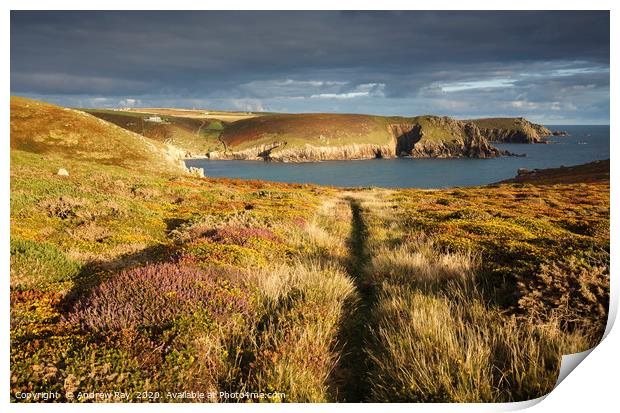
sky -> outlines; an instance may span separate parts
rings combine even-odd
[[[204,11],[182,12],[120,12],[11,11],[11,94],[30,97],[70,107],[177,107],[251,111],[361,113],[408,116],[434,114],[465,118],[499,116],[523,116],[533,121],[548,124],[609,124],[610,26],[609,11],[353,12],[238,12]]]

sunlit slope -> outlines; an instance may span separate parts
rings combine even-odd
[[[130,168],[169,171],[181,171],[183,167],[180,162],[180,152],[171,147],[138,134],[131,132],[81,111],[65,108],[38,101],[20,97],[11,97],[10,145],[11,149],[43,154],[47,156],[70,158],[74,160],[94,161],[101,164],[122,166]]]
[[[199,118],[184,114],[181,110],[175,116],[162,114],[154,115],[147,112],[95,109],[84,109],[85,112],[133,132],[140,134],[157,141],[171,144],[185,151],[188,156],[202,156],[211,151],[224,149],[219,139],[223,127],[223,122],[213,119]],[[151,116],[158,121],[150,121]]]

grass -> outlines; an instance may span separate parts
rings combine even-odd
[[[470,120],[480,128],[483,133],[489,140],[506,141],[511,142],[528,143],[539,142],[542,136],[551,135],[551,131],[544,126],[532,123],[523,118],[487,118],[483,119],[476,119]]]
[[[503,129],[510,129],[523,130],[523,123],[519,122],[519,118],[484,118],[482,119],[473,119],[472,121],[477,124],[480,128]]]
[[[364,194],[361,203],[371,261],[364,271],[362,283],[373,291],[373,301],[368,322],[372,336],[363,344],[368,358],[367,384],[370,401],[487,402],[524,400],[541,396],[551,391],[556,382],[561,355],[581,351],[591,347],[600,339],[606,318],[600,310],[606,307],[607,298],[598,294],[609,289],[608,260],[600,267],[584,265],[581,270],[573,260],[559,270],[556,263],[552,268],[542,265],[538,282],[523,280],[510,288],[521,289],[523,298],[509,300],[502,290],[490,288],[488,283],[490,274],[486,268],[493,256],[471,247],[457,248],[443,246],[437,236],[411,230],[408,224],[410,210],[403,208],[404,191],[392,192],[392,204],[382,204],[376,200],[386,196],[379,193]],[[415,201],[428,204],[423,195],[436,196],[438,192],[445,196],[447,191],[419,191]],[[459,214],[458,219],[479,220],[480,214]],[[552,311],[535,314],[540,306]],[[559,303],[575,300],[575,305],[565,306]],[[536,293],[525,293],[524,285]],[[601,307],[590,307],[595,302]],[[586,274],[594,279],[585,280]]]
[[[306,114],[299,115],[268,115],[234,122],[225,128],[222,137],[228,146],[236,150],[241,150],[260,145],[280,141],[287,142],[287,147],[294,147],[308,143],[320,146],[338,146],[350,143],[367,143],[380,145],[389,144],[391,136],[379,117],[360,115]]]
[[[207,152],[225,149],[218,138],[224,127],[222,121],[178,116],[162,116],[163,123],[144,121],[150,114],[130,111],[118,111],[94,109],[86,109],[87,113],[126,129],[162,143],[168,143],[181,149],[190,156],[204,156]]]
[[[132,169],[157,169],[162,171],[177,172],[182,168],[179,162],[180,157],[165,145],[116,127],[80,111],[64,108],[33,100],[19,97],[11,97],[11,149],[43,154],[49,156],[61,155],[68,158],[79,159],[106,165],[119,165]]]
[[[18,290],[40,289],[48,287],[53,288],[57,285],[65,282],[69,282],[79,275],[81,268],[79,263],[69,258],[54,245],[30,240],[21,239],[16,237],[11,239],[10,247],[11,261],[11,288]]]
[[[530,399],[548,393],[556,382],[561,354],[589,349],[600,340],[607,316],[609,281],[609,182],[604,174],[587,172],[586,184],[573,169],[566,184],[555,171],[551,183],[543,180],[446,190],[353,190],[252,181],[190,177],[139,161],[129,166],[112,154],[99,159],[100,144],[66,150],[63,138],[72,143],[72,134],[49,141],[46,134],[59,126],[49,118],[61,108],[34,105],[37,111],[50,111],[49,115],[12,111],[12,122],[34,132],[11,134],[11,401],[17,392],[59,391],[62,401],[89,401],[84,392],[114,391],[129,392],[126,401],[171,401],[165,394],[190,390],[216,393],[211,401],[244,401],[220,397],[218,391],[270,392],[272,397],[250,401],[292,402],[361,401],[509,401]],[[102,128],[96,136],[113,136],[120,153],[147,142],[94,119]],[[161,399],[139,399],[142,391],[160,392]],[[55,175],[60,167],[70,170],[69,177]]]
[[[516,401],[544,395],[553,388],[559,369],[559,355],[584,350],[590,346],[589,337],[576,331],[564,332],[553,317],[539,324],[518,322],[495,307],[486,303],[475,282],[475,275],[479,268],[478,260],[470,254],[441,253],[429,242],[418,242],[411,246],[399,247],[394,254],[384,250],[379,251],[373,263],[373,278],[379,292],[373,322],[374,339],[368,351],[373,366],[369,374],[374,401],[480,402]]]

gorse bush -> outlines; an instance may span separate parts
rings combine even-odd
[[[522,295],[518,303],[520,308],[527,316],[539,321],[545,321],[551,319],[557,319],[569,329],[579,328],[585,324],[589,324],[600,333],[604,332],[609,301],[609,266],[605,263],[592,263],[574,256],[570,256],[560,261],[552,262],[541,265],[539,271],[530,279],[520,281],[518,285]]]
[[[227,226],[221,228],[205,231],[203,236],[212,240],[215,242],[227,244],[245,245],[252,239],[259,239],[277,242],[281,239],[271,230],[264,228],[252,228],[237,226]]]
[[[75,304],[68,316],[69,322],[75,322],[87,329],[96,331],[115,330],[130,328],[152,328],[161,329],[169,327],[177,318],[199,312],[205,312],[211,319],[223,321],[230,313],[247,314],[251,308],[251,296],[247,287],[237,281],[242,277],[238,271],[218,267],[202,268],[165,263],[144,266],[122,272],[103,282]]]

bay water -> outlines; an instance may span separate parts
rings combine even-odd
[[[463,159],[459,158],[443,159],[424,159],[408,158],[361,160],[357,161],[333,161],[302,163],[286,163],[255,161],[234,161],[199,159],[187,160],[185,165],[203,168],[206,176],[264,180],[280,182],[299,183],[311,183],[343,187],[372,187],[399,188],[407,187],[424,188],[439,188],[483,185],[514,177],[518,168],[549,168],[581,164],[610,157],[610,127],[606,125],[547,125],[551,130],[566,130],[570,136],[549,138],[556,143],[548,144],[495,144],[496,147],[515,153],[526,154],[525,157],[503,157],[487,159]]]

